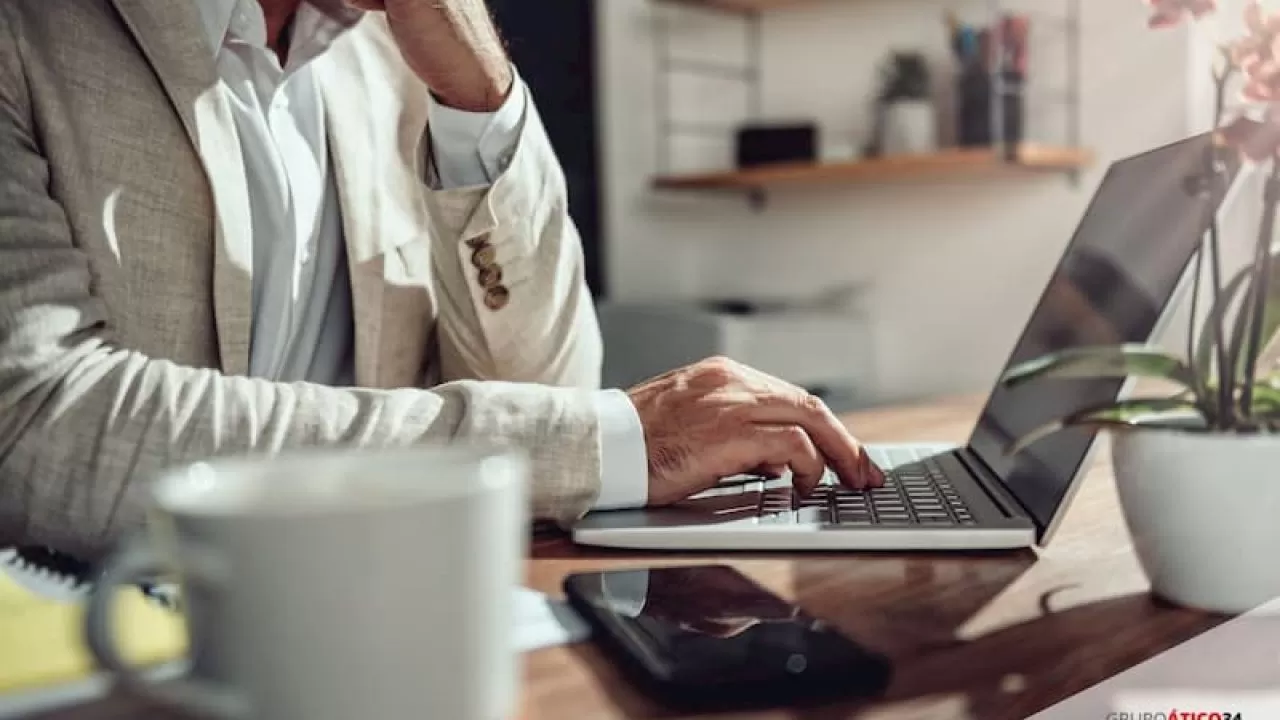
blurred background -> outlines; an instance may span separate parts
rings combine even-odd
[[[606,339],[606,385],[621,386],[711,354],[724,353],[820,393],[838,410],[988,390],[1110,162],[1184,137],[1207,123],[1212,42],[1186,28],[1148,33],[1146,8],[1137,1],[1089,0],[490,0],[521,73],[533,91],[563,164]]]

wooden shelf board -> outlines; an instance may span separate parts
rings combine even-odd
[[[934,154],[893,156],[867,160],[824,164],[802,163],[780,164],[742,170],[696,174],[659,176],[654,182],[656,188],[674,190],[753,190],[779,185],[833,183],[871,183],[895,180],[928,179],[943,177],[969,177],[1034,171],[1047,172],[1065,172],[1083,169],[1092,163],[1092,153],[1082,149],[1029,144],[1019,145],[1016,161],[1005,160],[995,149],[949,149]]]

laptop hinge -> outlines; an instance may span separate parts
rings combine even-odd
[[[1033,514],[1005,488],[995,472],[980,456],[967,447],[956,450],[955,456],[968,470],[977,483],[1007,516],[1014,517],[1023,517],[1039,526]]]

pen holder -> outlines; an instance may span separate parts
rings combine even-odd
[[[992,98],[995,91],[992,74],[977,68],[970,68],[962,72],[957,81],[957,137],[959,145],[967,147],[987,147],[996,144],[995,130],[992,113],[994,105]],[[1002,77],[999,90],[1002,115],[1001,139],[1004,146],[1012,153],[1024,137],[1025,96],[1024,91],[1025,80],[1019,73],[1005,72]]]

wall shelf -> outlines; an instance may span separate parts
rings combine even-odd
[[[695,174],[658,176],[654,182],[656,188],[666,190],[716,190],[760,192],[767,188],[788,185],[884,182],[894,180],[925,180],[951,177],[970,178],[989,176],[1006,176],[1012,173],[1041,172],[1076,173],[1092,164],[1092,154],[1084,149],[1033,144],[1019,145],[1011,156],[996,148],[955,148],[928,155],[903,155],[857,161],[819,164],[807,163],[780,164],[740,170]]]
[[[1060,0],[1067,10],[1059,23],[1065,35],[1067,88],[1057,100],[1068,108],[1065,135],[1057,145],[1031,142],[1018,131],[1016,136],[1007,134],[1001,100],[1008,94],[1005,73],[995,66],[990,69],[991,129],[983,147],[946,148],[930,155],[885,157],[872,160],[828,163],[803,162],[709,173],[681,174],[672,168],[672,140],[678,136],[709,135],[709,128],[678,121],[672,107],[671,88],[673,75],[709,76],[743,82],[748,106],[741,124],[766,123],[762,81],[763,51],[762,16],[768,12],[816,2],[812,0],[653,0],[656,7],[655,57],[657,67],[656,112],[658,139],[653,187],[662,190],[713,190],[746,192],[754,208],[764,207],[767,190],[776,186],[843,183],[848,184],[945,178],[974,178],[1034,172],[1059,172],[1077,182],[1081,171],[1092,164],[1092,153],[1082,148],[1080,120],[1081,0]],[[689,60],[674,54],[669,35],[678,22],[662,11],[665,4],[742,16],[746,55],[743,65]],[[992,27],[998,26],[1009,0],[982,0]],[[1002,32],[993,33],[994,57],[1005,57]],[[726,127],[721,135],[732,138],[734,127]]]

